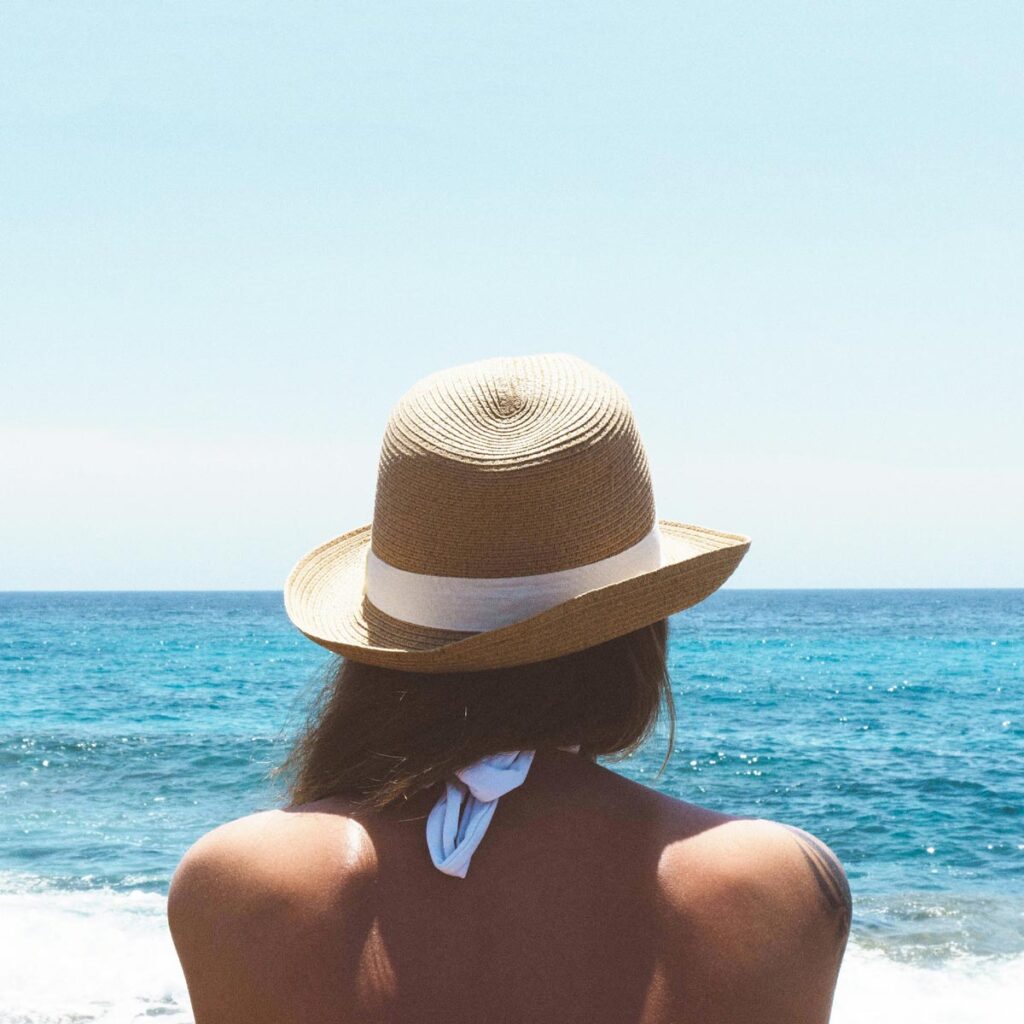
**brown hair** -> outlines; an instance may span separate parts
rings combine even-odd
[[[675,714],[666,664],[667,619],[585,650],[545,661],[501,669],[435,674],[413,673],[336,658],[325,685],[280,771],[289,779],[289,794],[294,805],[337,795],[362,808],[384,809],[439,783],[459,769],[484,756],[505,751],[579,745],[582,756],[626,755],[636,750],[653,731],[663,702],[670,722],[666,764],[674,742]]]

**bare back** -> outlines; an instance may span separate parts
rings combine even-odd
[[[803,832],[760,820],[737,819],[666,797],[570,753],[541,752],[524,786],[505,796],[465,879],[450,878],[432,867],[423,836],[430,798],[397,814],[350,814],[335,800],[253,816],[217,829],[194,846],[175,875],[169,905],[172,932],[184,967],[198,1024],[370,1022],[559,1022],[677,1024],[751,1021],[826,1022],[849,924],[849,893],[841,869],[828,849]]]

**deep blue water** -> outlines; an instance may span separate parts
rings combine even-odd
[[[933,961],[963,953],[1013,955],[1024,949],[1024,591],[725,591],[672,620],[671,665],[678,716],[676,749],[666,772],[654,778],[665,748],[660,739],[616,769],[679,797],[728,811],[780,819],[813,831],[832,846],[846,866],[855,898],[855,940],[907,960]],[[279,593],[0,593],[0,876],[52,892],[91,890],[164,893],[176,861],[195,838],[216,824],[281,800],[267,774],[281,756],[329,655],[299,635],[285,618]]]

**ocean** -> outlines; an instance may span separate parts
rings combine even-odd
[[[675,796],[729,812],[777,819],[807,828],[832,846],[846,866],[855,904],[852,936],[837,989],[834,1022],[1003,1022],[1017,1018],[1024,999],[1024,591],[722,591],[671,622],[670,659],[678,717],[676,749],[663,775],[664,735],[614,769]],[[191,1021],[188,999],[163,918],[168,881],[181,854],[198,836],[218,823],[282,801],[270,771],[282,756],[330,657],[291,628],[277,593],[0,593],[0,1023]]]

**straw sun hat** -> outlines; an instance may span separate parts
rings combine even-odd
[[[355,661],[418,672],[463,671],[503,667],[549,659],[610,640],[700,602],[725,583],[749,547],[748,537],[656,518],[647,459],[625,394],[610,378],[568,354],[489,359],[437,373],[419,382],[401,399],[389,418],[382,445],[373,522],[328,541],[299,560],[284,586],[286,609],[293,623],[314,642]]]

